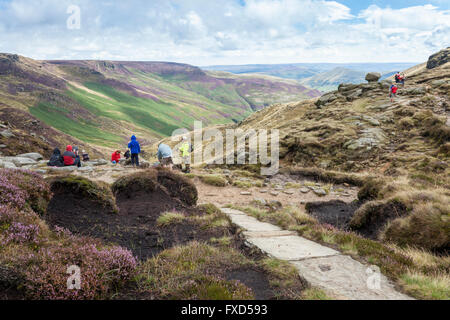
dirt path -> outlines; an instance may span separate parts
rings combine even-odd
[[[301,237],[292,232],[283,230],[271,224],[262,222],[240,211],[226,208],[220,209],[229,216],[234,224],[245,230],[244,235],[250,245],[255,246],[267,254],[281,260],[288,261],[297,268],[299,274],[313,286],[321,288],[337,298],[353,300],[407,300],[411,298],[395,290],[394,285],[374,267],[363,264],[337,251]]]
[[[310,202],[318,202],[316,201],[326,202],[334,200],[338,200],[349,203],[357,199],[358,188],[346,185],[332,185],[321,183],[317,183],[305,180],[295,180],[280,176],[270,179],[266,186],[254,186],[250,188],[240,188],[229,184],[224,187],[217,187],[202,183],[199,179],[195,178],[195,184],[197,188],[199,196],[199,203],[212,203],[220,207],[229,204],[238,205],[248,205],[255,200],[263,200],[267,202],[276,201],[280,202],[284,206],[288,205],[301,207]],[[327,189],[327,195],[319,195],[313,191],[313,188],[323,189]],[[203,172],[195,171],[196,175]]]

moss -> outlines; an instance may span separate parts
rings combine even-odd
[[[100,182],[95,182],[88,179],[84,177],[68,175],[69,176],[63,176],[55,177],[51,178],[49,182],[51,186],[51,190],[55,193],[62,192],[69,192],[82,195],[87,197],[91,200],[102,205],[106,208],[108,208],[114,213],[118,213],[119,210],[116,204],[115,197],[110,188],[108,184]]]

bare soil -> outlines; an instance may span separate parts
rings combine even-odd
[[[129,190],[133,192],[117,194],[117,204],[120,210],[119,214],[108,213],[102,206],[80,195],[63,192],[56,193],[51,201],[45,218],[50,225],[64,227],[74,233],[99,238],[111,243],[115,243],[128,248],[140,259],[147,259],[172,246],[186,243],[193,240],[207,240],[213,237],[219,238],[229,234],[229,230],[223,228],[199,229],[197,225],[186,223],[160,228],[156,224],[157,219],[165,211],[175,211],[189,214],[194,208],[185,207],[179,202],[162,192],[150,192]]]
[[[332,200],[325,202],[313,202],[307,203],[306,207],[307,213],[316,218],[319,222],[332,225],[340,229],[347,230],[349,229],[349,223],[353,216],[356,210],[360,207],[361,203],[357,201],[347,203],[340,200]]]

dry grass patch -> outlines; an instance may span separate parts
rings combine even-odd
[[[201,180],[199,181],[203,182],[205,184],[220,187],[224,187],[227,185],[227,181],[223,176],[217,175],[201,175],[197,177]]]

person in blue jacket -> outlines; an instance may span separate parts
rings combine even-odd
[[[167,168],[172,169],[173,162],[172,157],[172,152],[171,148],[167,145],[161,142],[158,146],[158,150],[157,155],[158,159],[160,162],[161,166]]]
[[[139,166],[139,154],[141,151],[139,142],[137,140],[135,135],[134,134],[131,138],[131,140],[128,145],[129,150],[130,148],[131,154],[131,162],[133,166]]]

